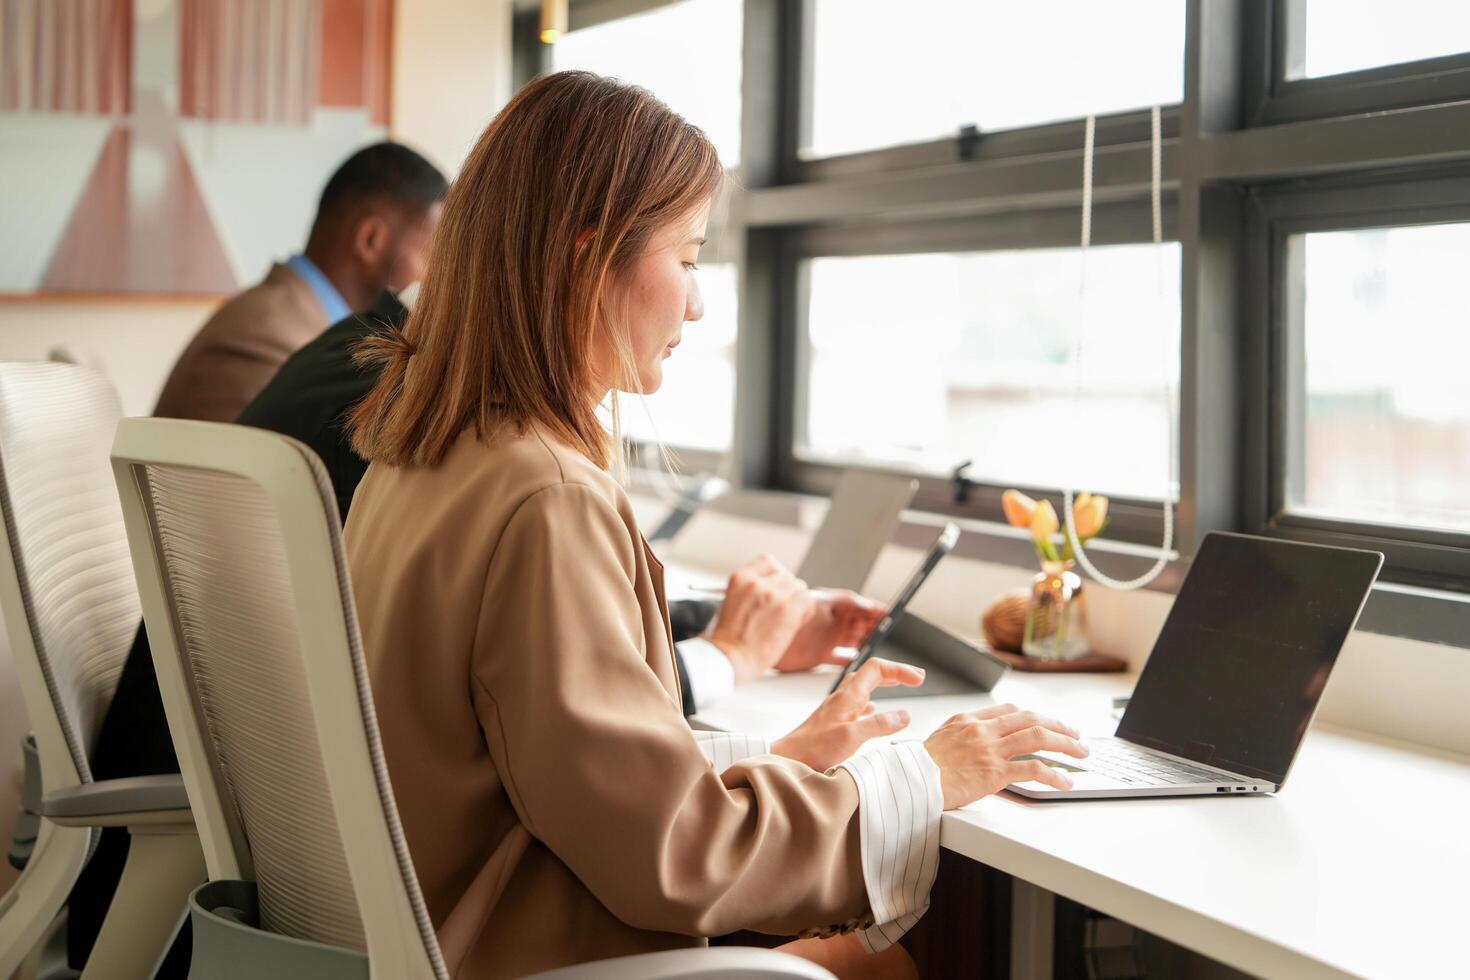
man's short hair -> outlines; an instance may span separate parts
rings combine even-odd
[[[423,212],[446,195],[448,185],[444,176],[432,163],[409,147],[385,140],[361,149],[348,158],[329,179],[321,195],[316,221],[357,208],[370,201],[378,201],[413,214]]]

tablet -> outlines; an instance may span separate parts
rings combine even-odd
[[[936,541],[930,548],[919,565],[900,590],[890,605],[888,613],[878,622],[865,640],[857,655],[846,665],[830,689],[834,692],[847,675],[860,667],[881,645],[903,614],[907,605],[942,558],[950,552],[958,541],[959,527],[953,523],[947,523]]]

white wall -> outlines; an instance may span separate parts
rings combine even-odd
[[[64,351],[74,360],[105,372],[118,389],[126,415],[149,415],[175,359],[220,301],[216,299],[110,301],[0,299],[0,361],[46,359],[54,350]]]
[[[394,60],[392,78],[392,135],[426,154],[452,178],[483,128],[511,95],[511,0],[414,0],[395,5]]]

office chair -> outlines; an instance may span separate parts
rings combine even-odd
[[[210,880],[190,898],[194,941],[193,980],[307,976],[326,978],[448,978],[402,831],[378,734],[332,488],[316,454],[290,438],[248,427],[164,419],[126,419],[117,426],[113,463],[165,709],[199,828]],[[684,950],[555,971],[564,980],[591,976],[689,977],[811,978],[831,976],[804,961],[765,950]]]
[[[27,774],[29,805],[41,816],[21,877],[0,900],[0,977],[7,977],[23,962],[57,915],[104,826],[127,826],[133,835],[125,873],[84,977],[138,977],[150,974],[182,921],[189,891],[203,881],[204,868],[181,779],[169,776],[93,781],[88,758],[139,621],[139,604],[107,451],[121,409],[111,385],[97,372],[75,365],[39,362],[0,364],[0,600],[32,733],[35,770]]]

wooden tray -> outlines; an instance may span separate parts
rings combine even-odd
[[[1127,669],[1127,662],[1122,658],[1098,652],[1092,652],[1078,659],[1069,661],[1047,660],[990,648],[988,652],[1017,670],[1025,672],[1120,672]]]

